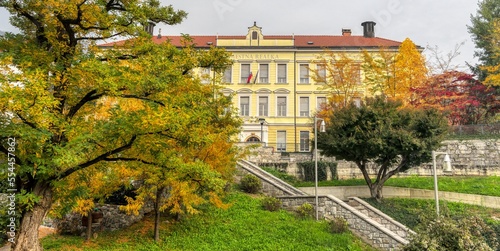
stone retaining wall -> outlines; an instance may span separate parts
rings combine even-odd
[[[495,139],[489,140],[453,140],[443,141],[442,146],[436,151],[449,153],[452,161],[453,175],[479,175],[477,176],[495,175],[500,176],[500,140]],[[307,161],[313,161],[314,157],[312,152],[291,153],[285,153],[275,152],[272,147],[262,147],[254,150],[253,154],[249,155],[248,160],[261,166],[272,165],[276,162],[286,166],[286,172],[300,178],[300,172],[297,167],[297,163]],[[353,162],[338,160],[337,171],[339,179],[362,178],[362,174]],[[398,174],[398,176],[409,176],[413,175],[432,176],[432,163],[427,163],[411,169],[406,172]],[[335,159],[322,156],[318,156],[318,160],[323,161],[336,161]],[[438,166],[441,166],[443,157],[439,155],[436,161]],[[376,168],[369,169],[371,175],[376,175]],[[442,169],[438,167],[437,171],[438,175],[442,175]],[[327,174],[328,178],[333,175]]]
[[[119,209],[119,205],[104,204],[97,207],[103,214],[102,222],[98,223],[92,224],[92,231],[94,232],[105,231],[103,230],[112,231],[125,228],[139,221],[143,218],[145,214],[152,211],[152,207],[148,206],[140,210],[138,215],[128,214],[124,212]],[[64,234],[85,235],[86,225],[82,227],[82,215],[75,213],[66,214],[62,219],[54,220],[54,223],[59,232]]]
[[[409,242],[357,210],[348,205],[344,202],[332,196],[318,196],[318,213],[320,218],[330,219],[334,217],[343,217],[348,223],[349,228],[357,235],[373,246],[382,250],[396,250]],[[278,197],[283,203],[283,208],[290,210],[294,210],[305,203],[315,205],[315,196],[289,196],[287,197]]]

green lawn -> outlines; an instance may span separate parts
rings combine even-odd
[[[440,191],[445,191],[462,193],[495,196],[500,196],[500,176],[439,176],[438,178]],[[385,184],[386,186],[405,187],[410,188],[425,189],[434,190],[434,180],[432,176],[411,176],[409,177],[391,177]],[[309,182],[299,181],[294,177],[278,171],[268,168],[264,168],[265,170],[289,183],[290,184],[297,187],[310,187],[314,186],[314,182]],[[346,180],[336,180],[322,181],[318,182],[318,186],[362,186],[367,184],[363,179],[348,179]]]
[[[232,205],[228,210],[209,208],[206,213],[185,219],[179,223],[164,223],[161,233],[162,240],[159,244],[152,242],[152,223],[151,218],[143,221],[126,230],[114,232],[100,233],[97,239],[86,243],[82,237],[66,236],[50,236],[42,240],[45,250],[104,250],[108,251],[127,250],[142,250],[146,251],[161,250],[270,250],[374,250],[349,233],[339,234],[332,234],[328,232],[326,222],[299,219],[291,213],[285,211],[271,212],[263,210],[261,206],[260,198],[253,198],[248,195],[235,192],[227,198]]]

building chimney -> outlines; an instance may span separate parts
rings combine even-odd
[[[150,34],[151,35],[153,35],[154,31],[154,28],[156,25],[157,24],[151,21],[147,21],[149,22],[144,26],[144,30]]]
[[[351,29],[342,29],[342,36],[351,36]]]
[[[361,24],[363,27],[363,36],[368,38],[372,38],[376,36],[375,35],[374,27],[376,24],[375,22],[371,21],[366,21]]]

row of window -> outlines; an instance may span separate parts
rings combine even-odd
[[[275,116],[280,117],[286,117],[288,108],[287,100],[287,96],[278,96],[276,99],[276,112]],[[269,96],[258,96],[258,116],[269,116]],[[310,102],[309,97],[299,97],[299,116],[304,117],[310,117]],[[239,103],[240,104],[239,108],[240,108],[239,112],[240,116],[250,116],[250,96],[240,96]],[[326,104],[326,97],[317,97],[317,105],[316,109],[319,110]]]
[[[255,73],[251,71],[251,64],[247,63],[242,63],[240,66],[240,78],[239,83],[270,83],[269,64],[265,63],[260,64],[257,72]],[[278,63],[276,69],[276,76],[275,83],[288,83],[287,74],[287,64],[283,63],[283,64]],[[306,84],[310,82],[309,77],[309,64],[299,64],[299,83]],[[228,67],[225,71],[223,75],[223,81],[227,83],[232,83],[232,67]],[[324,65],[318,64],[317,66],[319,78],[324,78],[326,75],[326,69]]]

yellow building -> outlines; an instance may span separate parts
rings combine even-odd
[[[320,74],[324,74],[325,68],[316,61],[317,56],[328,50],[347,53],[359,58],[362,50],[377,51],[382,47],[391,50],[397,50],[401,42],[375,37],[374,22],[363,22],[363,35],[356,36],[351,34],[351,29],[342,29],[341,35],[264,35],[261,28],[255,24],[248,28],[247,35],[235,36],[218,35],[206,36],[191,36],[198,49],[208,48],[212,46],[221,47],[232,53],[233,65],[223,74],[223,92],[228,95],[232,95],[235,107],[239,108],[239,114],[244,122],[239,138],[240,142],[263,142],[276,151],[291,152],[306,152],[311,151],[310,140],[313,136],[313,118],[320,105],[326,102],[329,92],[323,88],[323,83],[315,83],[311,77],[310,69],[320,69]],[[181,36],[159,36],[153,36],[154,42],[161,43],[168,39],[175,45],[181,46]],[[209,69],[203,69],[204,73],[213,76]],[[360,71],[360,89],[363,85],[362,81],[363,75]]]

